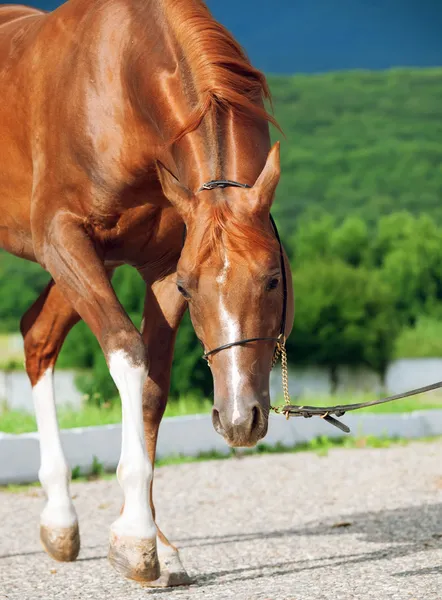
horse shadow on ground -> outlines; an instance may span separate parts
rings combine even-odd
[[[262,577],[292,575],[297,572],[336,567],[344,568],[357,563],[404,557],[420,552],[442,549],[442,503],[436,503],[382,511],[344,514],[299,528],[295,528],[223,535],[219,536],[187,537],[176,541],[180,548],[200,547],[253,541],[262,542],[274,539],[289,539],[294,537],[315,536],[334,536],[338,538],[348,534],[357,535],[359,542],[382,544],[382,548],[350,554],[330,554],[323,558],[311,559],[298,559],[275,563],[222,571],[215,571],[198,575],[197,585],[216,585],[220,578],[228,577],[228,581],[255,579]],[[409,577],[442,574],[442,566],[392,573],[396,577]],[[343,541],[336,543],[336,548],[342,548]]]
[[[296,559],[280,562],[259,564],[237,568],[194,574],[195,582],[191,587],[219,585],[221,579],[227,582],[253,580],[265,577],[292,575],[299,572],[338,567],[344,568],[359,563],[404,557],[419,552],[442,549],[442,503],[437,503],[390,510],[344,514],[330,518],[325,517],[320,521],[303,527],[210,536],[192,537],[185,537],[175,540],[180,548],[195,548],[253,541],[260,542],[279,539],[287,541],[291,538],[311,536],[335,536],[339,538],[347,534],[357,535],[360,542],[383,544],[383,548],[348,554],[329,554],[322,558]],[[442,565],[391,574],[397,577],[411,577],[442,574]],[[78,558],[80,562],[104,560],[107,556],[100,552],[103,548],[91,545],[88,550],[97,549],[97,555]],[[0,560],[30,554],[45,553],[42,551],[0,554]],[[156,593],[170,593],[170,588],[156,589]],[[342,548],[344,542],[337,539],[336,549]],[[286,517],[291,520],[289,510]]]
[[[430,538],[434,541],[440,539],[442,545],[442,503],[436,503],[374,512],[350,513],[323,519],[303,527],[245,533],[228,534],[219,536],[185,537],[175,540],[180,548],[187,548],[266,539],[273,539],[296,536],[311,536],[315,535],[326,536],[347,533],[362,535],[364,541],[375,543],[425,542]],[[292,520],[290,513],[287,509],[287,518]]]

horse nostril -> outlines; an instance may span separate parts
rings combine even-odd
[[[221,432],[223,429],[221,425],[221,422],[219,412],[216,408],[212,408],[212,422],[214,427],[216,431]]]
[[[256,405],[252,410],[252,419],[251,430],[252,432],[256,430],[259,426],[260,422],[260,413],[259,409]]]

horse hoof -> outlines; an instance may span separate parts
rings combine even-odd
[[[80,537],[78,523],[76,523],[70,527],[65,528],[57,527],[49,527],[45,525],[40,525],[40,540],[46,552],[54,559],[61,562],[68,562],[75,561],[79,553],[80,547]]]
[[[182,570],[183,571],[176,572],[162,571],[160,577],[156,580],[144,583],[142,587],[163,588],[181,586],[187,586],[193,584],[194,580],[190,578],[186,571]]]
[[[182,565],[178,551],[169,547],[164,548],[160,541],[159,550],[158,548],[161,576],[157,579],[145,584],[146,587],[152,587],[163,588],[189,585],[195,582],[190,578]]]
[[[156,538],[151,539],[147,539],[124,536],[119,536],[111,531],[108,559],[116,571],[126,578],[141,582],[149,582],[158,579],[160,575],[160,569],[156,547]]]

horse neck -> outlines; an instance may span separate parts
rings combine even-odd
[[[270,146],[269,129],[267,123],[258,120],[244,119],[243,115],[236,113],[232,109],[227,112],[218,112],[207,115],[200,127],[194,132],[189,133],[178,143],[174,145],[171,153],[177,169],[177,174],[181,182],[195,192],[206,182],[217,179],[229,179],[250,185],[254,184],[264,166]]]
[[[103,82],[101,93],[106,102],[115,97],[114,88],[117,84],[108,82],[108,72],[121,73],[121,98],[127,105],[124,111],[124,131],[129,132],[131,161],[141,172],[146,164],[158,159],[165,163],[187,187],[195,191],[206,181],[218,178],[234,179],[250,185],[254,183],[264,165],[270,143],[268,125],[265,121],[254,116],[245,117],[233,109],[211,109],[196,130],[189,133],[172,146],[168,143],[187,121],[201,99],[193,84],[193,70],[191,62],[186,61],[181,46],[165,13],[173,6],[172,0],[99,0],[92,6],[84,0],[72,0],[61,8],[79,18],[87,10],[89,17],[84,27],[90,27],[92,22],[97,22],[97,54],[106,58],[95,62],[93,68],[103,70],[94,80]],[[201,4],[195,0],[181,0],[175,6],[187,4],[197,7]]]
[[[224,109],[211,108],[197,129],[187,134],[171,147],[168,143],[189,119],[194,109],[202,100],[195,84],[195,73],[190,56],[185,55],[174,31],[173,20],[180,18],[175,12],[179,6],[183,8],[183,19],[187,10],[201,11],[200,0],[164,0],[160,3],[149,0],[122,0],[131,2],[138,12],[134,49],[129,55],[126,70],[126,85],[130,92],[132,105],[137,113],[161,142],[157,146],[158,156],[179,178],[181,182],[191,189],[196,190],[207,180],[219,178],[230,178],[253,184],[264,166],[270,144],[268,123],[252,114],[246,117],[232,108]]]

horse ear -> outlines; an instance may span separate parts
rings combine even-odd
[[[193,198],[193,194],[186,186],[182,185],[176,177],[159,161],[156,162],[158,176],[163,192],[166,197],[176,209],[184,220],[191,208],[191,202]]]
[[[255,199],[256,209],[260,210],[265,208],[270,209],[280,177],[280,143],[276,142],[269,152],[264,168],[256,181],[252,189],[255,193]]]

